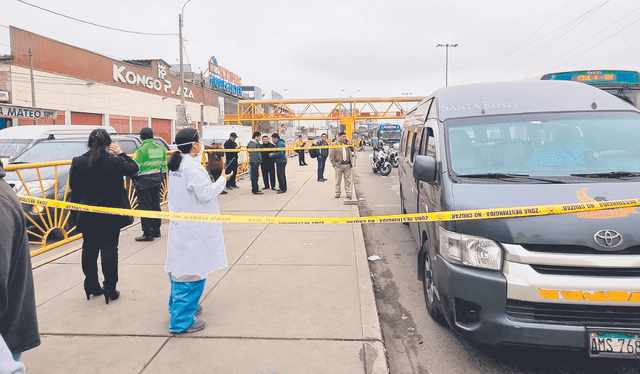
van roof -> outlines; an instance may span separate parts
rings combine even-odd
[[[435,96],[439,119],[444,120],[451,118],[467,117],[487,115],[577,111],[638,111],[635,107],[603,90],[581,83],[565,81],[517,81],[463,85],[446,87],[438,90],[421,103]]]
[[[103,128],[110,134],[117,134],[114,128],[110,126],[77,125],[22,125],[18,126],[10,127],[0,130],[0,139],[36,139],[47,136],[50,134],[60,135],[64,134],[73,135],[87,135],[94,129],[99,128]]]

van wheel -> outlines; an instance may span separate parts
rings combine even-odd
[[[383,176],[385,176],[389,175],[392,169],[391,165],[389,163],[385,163],[381,166],[380,170],[380,174]]]
[[[439,301],[435,293],[435,288],[432,265],[432,260],[427,251],[424,255],[423,281],[423,285],[426,307],[432,319],[442,325],[446,325],[446,321],[442,313]]]

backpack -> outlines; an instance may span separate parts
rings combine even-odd
[[[309,156],[312,158],[317,158],[320,154],[320,150],[318,149],[309,149]]]

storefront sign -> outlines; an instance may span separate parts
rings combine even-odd
[[[114,81],[137,86],[141,86],[159,92],[165,92],[163,93],[179,96],[182,94],[179,86],[176,92],[172,91],[172,84],[170,80],[165,79],[166,73],[166,66],[158,62],[158,76],[160,77],[155,78],[151,76],[141,75],[132,71],[126,71],[126,66],[118,66],[113,63],[113,79]],[[192,90],[188,88],[185,88],[185,98],[194,99],[194,95]]]
[[[241,77],[230,71],[222,67],[219,67],[216,59],[212,56],[209,61],[209,68],[210,74],[209,79],[212,86],[219,88],[236,95],[241,96],[242,94],[241,81]]]
[[[36,108],[29,108],[19,107],[7,105],[0,105],[0,117],[25,118],[31,119],[48,118],[53,118],[57,117],[57,111],[53,110],[42,109]]]

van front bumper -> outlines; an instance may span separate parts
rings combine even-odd
[[[439,255],[434,262],[434,270],[437,275],[438,289],[442,311],[448,323],[454,331],[469,339],[480,343],[492,345],[526,345],[550,347],[561,347],[571,349],[587,349],[588,339],[586,327],[582,325],[562,323],[545,322],[543,323],[524,321],[511,318],[507,315],[507,280],[501,272],[486,271],[452,264],[446,261]]]

